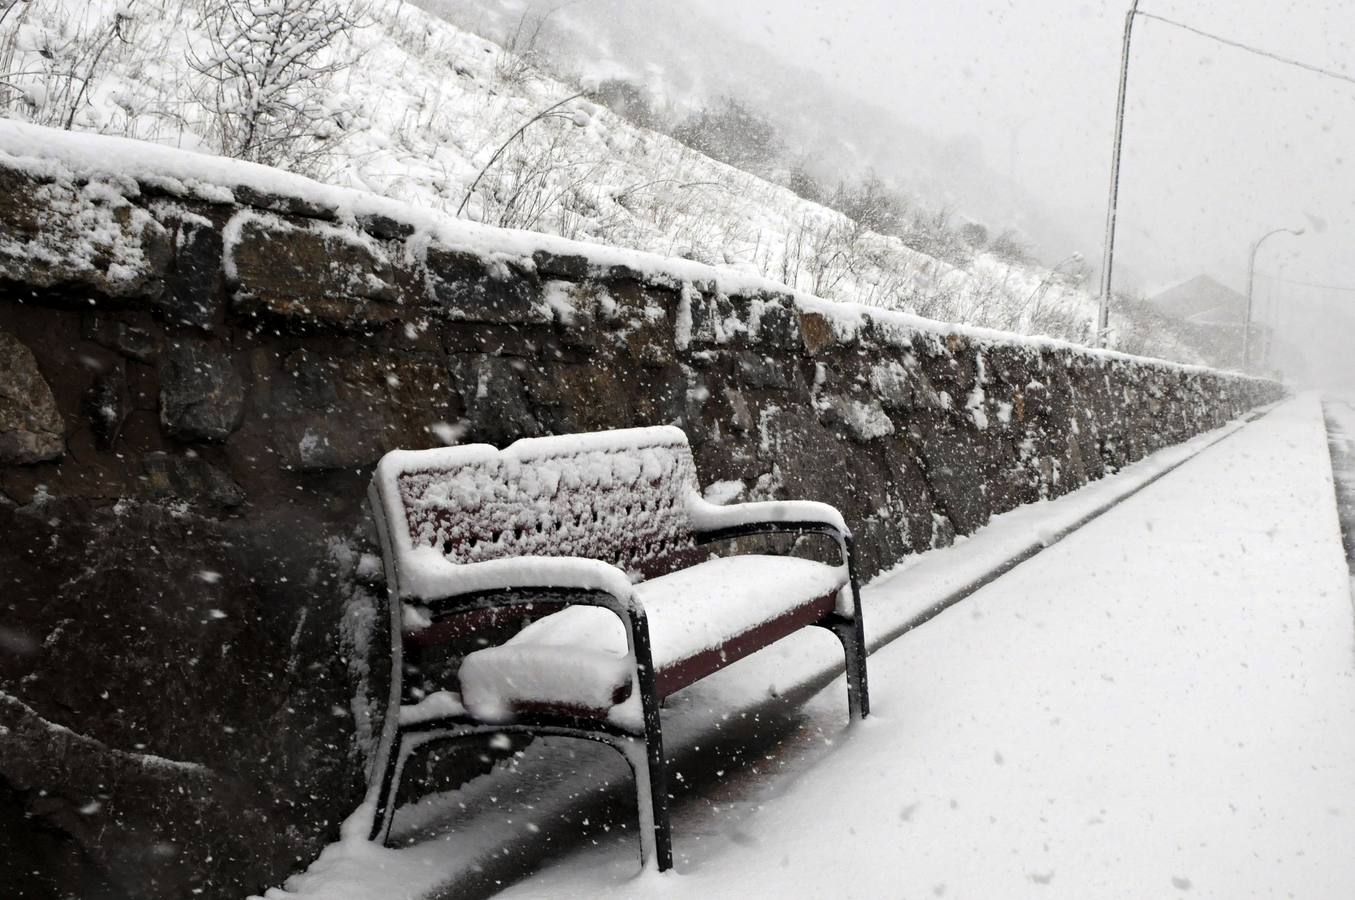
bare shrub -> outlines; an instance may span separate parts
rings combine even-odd
[[[119,6],[106,16],[87,8],[74,15],[64,4],[35,2],[31,0],[0,0],[0,108],[39,124],[70,129],[88,105],[90,87],[106,57],[117,44],[130,45],[133,16],[128,5]]]
[[[827,204],[870,231],[881,234],[898,235],[906,218],[908,205],[901,195],[891,189],[875,171],[871,170],[855,184],[841,182]]]
[[[515,150],[505,153],[480,193],[483,205],[480,220],[503,227],[542,230],[543,220],[577,216],[588,208],[584,191],[601,165],[599,161],[572,159],[567,151],[568,134],[562,129],[555,129],[547,141],[515,144]]]
[[[1018,265],[1028,265],[1032,260],[1029,248],[1010,228],[1002,232],[990,242],[988,249],[994,256],[1003,261]]]
[[[904,243],[913,249],[962,268],[969,266],[973,259],[973,248],[962,237],[958,229],[951,226],[952,212],[944,207],[932,213],[918,213],[901,237]]]
[[[567,122],[577,126],[586,124],[586,114],[565,109],[566,105],[581,97],[579,92],[552,104],[521,123],[496,149],[468,186],[455,215],[462,215],[473,198],[480,197],[483,205],[481,221],[492,221],[497,218],[501,226],[530,228],[551,205],[545,199],[559,179],[559,173],[568,166],[561,129],[556,127],[546,145],[528,143],[523,135],[535,125],[542,122],[542,128],[552,127],[552,123]],[[492,171],[494,176],[487,181],[489,201],[499,201],[499,211],[491,210],[484,194],[476,190]],[[523,206],[534,210],[528,217],[529,225],[519,220]],[[556,194],[554,200],[565,195],[571,185]],[[506,193],[502,188],[505,179],[511,183]]]
[[[791,168],[788,174],[785,186],[799,197],[817,203],[826,204],[830,197],[830,192],[815,176],[808,171],[803,162],[797,162]]]
[[[629,80],[615,78],[601,81],[596,87],[588,92],[589,99],[606,107],[622,118],[643,128],[656,129],[661,121],[661,117],[655,106],[653,98],[645,88]]]
[[[223,154],[269,165],[311,170],[342,136],[345,119],[326,103],[329,81],[352,64],[352,58],[343,54],[352,32],[363,24],[367,7],[353,0],[209,0],[203,19],[210,50],[204,55],[190,53],[189,63],[206,81],[197,98],[207,116],[209,134]]]
[[[975,250],[980,250],[987,246],[989,238],[988,229],[980,223],[974,222],[966,222],[959,230],[959,236],[966,244]]]
[[[542,31],[554,9],[533,16],[529,10],[524,12],[518,21],[514,30],[506,35],[502,44],[503,50],[495,61],[495,76],[506,84],[515,86],[524,83],[532,73],[538,69],[541,59],[539,47]]]
[[[771,174],[784,155],[784,144],[776,127],[747,106],[731,97],[726,97],[713,106],[702,109],[691,115],[674,129],[673,136],[697,151],[747,172],[763,176]]]

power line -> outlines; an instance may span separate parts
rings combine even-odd
[[[1355,84],[1355,76],[1326,69],[1298,60],[1290,58],[1247,44],[1211,33],[1187,24],[1153,13],[1139,11],[1137,15],[1156,20],[1166,24],[1224,44],[1242,50],[1322,75]]]
[[[1334,291],[1349,292],[1355,293],[1355,286],[1326,284],[1286,278],[1257,272],[1257,277],[1270,281],[1294,285]]]

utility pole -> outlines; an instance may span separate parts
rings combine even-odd
[[[1096,346],[1105,346],[1108,336],[1110,303],[1112,288],[1112,274],[1123,133],[1132,30],[1134,21],[1138,11],[1139,0],[1133,0],[1125,19],[1111,167],[1111,172],[1102,273],[1101,292],[1099,302]]]

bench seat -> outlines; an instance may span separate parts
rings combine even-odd
[[[838,591],[848,584],[847,568],[786,556],[744,555],[713,559],[633,586],[646,612],[659,696],[663,698],[759,648],[833,613]],[[539,619],[504,644],[469,653],[459,668],[463,702],[474,716],[488,721],[510,719],[514,714],[548,712],[603,717],[632,697],[633,662],[629,659],[623,622],[610,610],[576,605]],[[638,697],[633,710],[617,710],[626,719],[639,717]]]

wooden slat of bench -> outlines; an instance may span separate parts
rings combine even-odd
[[[718,648],[709,649],[660,669],[656,675],[657,693],[663,698],[805,627],[812,625],[833,613],[836,607],[837,592],[835,591],[780,615],[736,636]]]
[[[817,598],[736,636],[720,647],[707,650],[669,665],[656,673],[656,689],[660,698],[665,698],[739,660],[831,615],[836,609],[837,591]],[[426,642],[417,640],[433,629],[428,629],[406,638],[407,643],[432,645],[445,640],[451,635],[474,634],[477,629],[483,630],[489,623],[502,624],[504,619],[486,619],[483,615],[491,610],[456,617],[461,620],[477,614],[478,625],[455,625],[450,621],[431,626],[441,631]],[[522,715],[567,715],[588,718],[605,718],[610,710],[520,701],[513,703],[514,713]],[[612,703],[619,704],[630,696],[630,686],[618,687]]]

